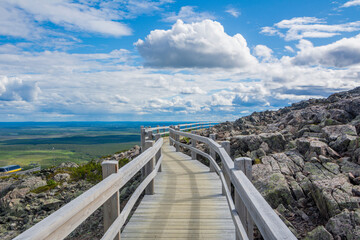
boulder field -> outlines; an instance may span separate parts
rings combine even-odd
[[[337,93],[332,95],[325,99],[312,99],[294,104],[276,111],[255,112],[249,116],[243,117],[233,122],[228,122],[217,125],[211,129],[203,131],[203,135],[207,136],[211,133],[216,133],[218,142],[226,140],[231,142],[231,158],[243,157],[247,156],[253,159],[252,182],[263,196],[278,213],[298,238],[313,239],[360,239],[360,137],[360,86],[350,91]]]
[[[8,240],[12,239],[27,229],[39,222],[52,213],[84,192],[89,189],[102,179],[101,167],[100,163],[104,160],[118,160],[120,168],[140,154],[140,147],[136,146],[127,151],[121,152],[108,157],[80,165],[70,162],[63,163],[56,167],[46,169],[26,175],[13,175],[0,177],[0,239],[4,240]],[[102,208],[100,207],[83,223],[70,234],[66,239],[100,239],[104,233],[103,228],[103,218]],[[121,204],[123,206],[140,183],[140,174],[136,174],[121,190]]]

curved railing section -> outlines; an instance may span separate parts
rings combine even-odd
[[[145,189],[145,194],[151,195],[154,194],[154,179],[160,167],[162,161],[161,150],[163,140],[158,134],[156,142],[148,139],[145,143],[142,154],[137,157],[123,167],[119,169],[117,161],[104,161],[102,164],[103,177],[106,178],[78,197],[38,223],[15,238],[17,240],[31,240],[50,239],[48,240],[64,239],[96,210],[104,204],[104,222],[105,234],[102,239],[120,239],[120,230],[136,202]],[[119,189],[125,185],[134,175],[144,168],[143,181],[134,192],[120,214],[120,206]]]
[[[254,222],[264,239],[278,240],[282,239],[286,240],[297,239],[253,185],[249,179],[251,179],[251,168],[252,164],[250,158],[238,158],[234,161],[229,157],[230,147],[230,143],[225,141],[220,145],[214,140],[216,135],[212,133],[209,138],[190,133],[180,131],[170,127],[169,132],[170,145],[175,145],[176,152],[181,147],[191,150],[192,159],[196,159],[197,153],[210,161],[210,171],[214,171],[218,174],[223,186],[223,194],[226,196],[228,204],[236,230],[237,239],[253,239]],[[209,147],[210,155],[196,148],[196,142],[201,142],[205,144]],[[191,139],[190,145],[180,142],[180,137],[185,137]],[[220,168],[216,161],[216,153],[221,160],[221,164],[222,168]],[[231,184],[235,188],[233,200],[231,193]]]

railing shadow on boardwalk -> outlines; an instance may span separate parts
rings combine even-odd
[[[223,194],[226,198],[229,212],[236,230],[236,239],[253,239],[253,226],[256,225],[264,239],[296,239],[296,238],[251,183],[251,161],[246,158],[240,158],[233,161],[224,147],[229,145],[229,143],[220,146],[214,139],[203,137],[189,131],[212,126],[215,123],[193,123],[181,125],[141,129],[141,144],[142,154],[120,169],[115,161],[106,161],[102,163],[104,180],[99,183],[37,224],[14,239],[63,239],[69,234],[97,209],[103,205],[104,213],[104,223],[105,233],[102,239],[120,239],[120,230],[139,197],[144,190],[146,195],[157,195],[154,191],[154,180],[161,168],[163,158],[162,151],[163,140],[162,136],[169,136],[169,143],[177,153],[180,146],[191,150],[192,159],[196,159],[197,154],[201,155],[210,161],[210,171],[217,176],[222,185]],[[141,169],[143,176],[143,180],[134,193],[120,213],[119,200],[119,189],[123,186]],[[191,190],[191,194],[197,195],[201,198],[211,198],[211,195],[205,197],[199,192],[199,188],[196,184],[196,179],[193,174],[190,181],[196,186]],[[196,148],[196,142],[202,142],[210,148],[210,155],[203,152]],[[178,166],[183,168],[188,175],[191,170],[175,158],[171,158]],[[195,204],[190,206],[191,213],[190,217],[197,217],[196,214],[200,214]],[[191,140],[191,145],[179,142],[181,137],[185,137]],[[174,205],[186,199],[177,200],[175,193],[170,199]],[[222,168],[218,166],[215,160],[217,154],[221,160]],[[229,191],[233,185],[235,191],[234,199]],[[167,225],[165,223],[161,230],[165,233]],[[173,185],[168,184],[165,188],[170,190]],[[194,237],[189,230],[187,238]],[[194,227],[199,227],[199,222],[196,222]],[[195,238],[200,238],[198,231]]]

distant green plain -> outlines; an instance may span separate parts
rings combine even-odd
[[[30,164],[35,163],[39,164],[44,168],[59,164],[63,162],[69,161],[77,163],[83,163],[93,159],[97,159],[121,151],[129,149],[139,143],[140,136],[138,132],[139,130],[138,126],[122,127],[122,128],[106,125],[97,124],[89,126],[63,126],[38,126],[0,127],[0,166],[4,166],[13,164],[17,164],[28,169]]]

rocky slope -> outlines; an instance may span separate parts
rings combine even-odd
[[[325,99],[312,99],[300,102],[276,111],[255,112],[249,116],[240,118],[234,122],[226,122],[204,132],[204,136],[217,132],[217,140],[231,140],[231,154],[233,158],[244,156],[251,157],[254,161],[252,182],[273,208],[277,210],[286,223],[294,230],[299,238],[316,239],[360,239],[360,137],[360,87],[350,91],[334,94]]]
[[[74,163],[64,163],[57,167],[43,170],[39,172],[26,175],[12,175],[5,177],[0,177],[0,239],[6,240],[11,239],[43,219],[90,188],[102,179],[100,163],[104,160],[118,160],[120,168],[139,154],[140,150],[140,146],[136,146],[128,151],[123,152],[79,166]],[[100,239],[103,234],[102,208],[98,208],[88,219],[69,235],[67,239]],[[138,174],[121,189],[121,203],[125,204],[140,182],[140,175]]]

